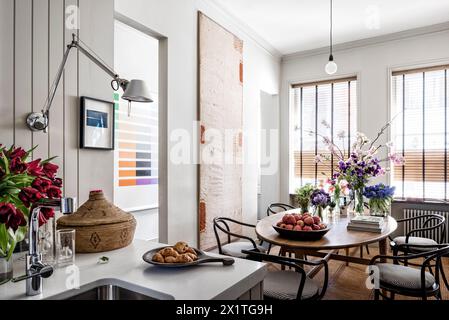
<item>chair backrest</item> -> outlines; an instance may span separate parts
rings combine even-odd
[[[271,216],[269,215],[274,214],[281,212],[287,211],[290,210],[295,209],[294,207],[288,204],[278,203],[272,203],[267,209],[267,216]]]
[[[432,239],[440,243],[448,243],[449,241],[448,232],[447,234],[449,223],[449,204],[444,202],[431,202],[405,201],[399,200],[393,202],[391,208],[391,215],[398,220],[411,219],[399,224],[398,228],[392,236],[392,238],[402,235],[405,235],[413,230],[432,228],[427,230],[422,231],[420,235],[414,234],[414,236],[419,236]],[[430,215],[432,219],[428,219]],[[444,216],[444,220],[440,218]]]
[[[213,219],[213,226],[218,248],[220,254],[223,254],[222,249],[222,245],[226,244],[226,242],[222,243],[219,232],[226,234],[227,243],[231,243],[233,237],[247,240],[251,242],[255,249],[257,246],[255,241],[249,237],[232,232],[231,227],[232,224],[236,224],[245,227],[255,228],[255,226],[250,224],[234,220],[234,219],[223,217],[218,217]]]

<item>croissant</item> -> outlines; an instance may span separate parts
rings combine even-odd
[[[188,253],[183,254],[191,258],[193,262],[194,261],[198,260],[198,258],[196,254]]]
[[[188,248],[188,244],[184,242],[179,242],[175,244],[174,248],[177,252],[181,254],[185,253],[187,248]]]
[[[197,255],[196,251],[192,248],[191,247],[187,247],[185,251],[185,253],[189,253],[194,255],[197,256]]]
[[[165,263],[177,263],[177,259],[180,257],[178,255],[178,258],[176,258],[172,256],[168,256],[166,257],[165,258]]]
[[[179,255],[176,259],[176,263],[189,263],[193,262],[193,259],[187,254],[181,254],[183,255]]]
[[[158,253],[165,257],[167,257],[171,256],[176,258],[179,255],[177,251],[171,247],[168,247],[163,249]]]
[[[152,259],[155,262],[161,263],[165,263],[164,257],[159,253],[158,253],[154,255]]]

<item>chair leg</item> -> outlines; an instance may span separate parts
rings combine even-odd
[[[395,246],[393,249],[393,256],[398,256],[398,250]],[[394,264],[399,265],[399,262],[396,258],[393,262]]]
[[[279,256],[283,257],[284,256],[286,255],[286,251],[282,246],[279,251]],[[284,271],[286,269],[284,265],[281,265],[281,270]]]
[[[272,244],[270,243],[268,247],[267,254],[270,254],[272,248]]]
[[[346,248],[345,251],[347,257],[349,257],[349,248]],[[346,266],[349,266],[349,261],[346,261]]]
[[[375,289],[374,292],[374,300],[378,301],[379,299],[380,301],[380,291],[379,289]]]
[[[363,259],[363,248],[364,250],[363,246],[360,246],[360,258]]]
[[[447,289],[448,291],[449,289],[449,283],[444,270],[444,266],[442,261],[440,261],[440,267],[441,273],[443,280],[444,283]]]
[[[367,245],[365,246],[367,254],[370,255],[369,246]]]

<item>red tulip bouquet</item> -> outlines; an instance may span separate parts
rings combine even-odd
[[[62,180],[56,177],[58,166],[50,162],[55,158],[53,158],[43,161],[39,159],[28,162],[28,159],[34,149],[26,151],[21,148],[12,147],[8,149],[0,144],[0,258],[4,258],[9,261],[15,248],[16,244],[24,240],[26,234],[31,207],[42,199],[56,199],[61,197]],[[54,211],[51,209],[42,209],[39,218],[40,225],[46,224],[48,220],[54,216]]]

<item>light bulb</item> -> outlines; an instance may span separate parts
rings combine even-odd
[[[327,74],[332,75],[336,73],[338,69],[338,67],[336,63],[332,60],[328,62],[325,67],[325,70]]]

